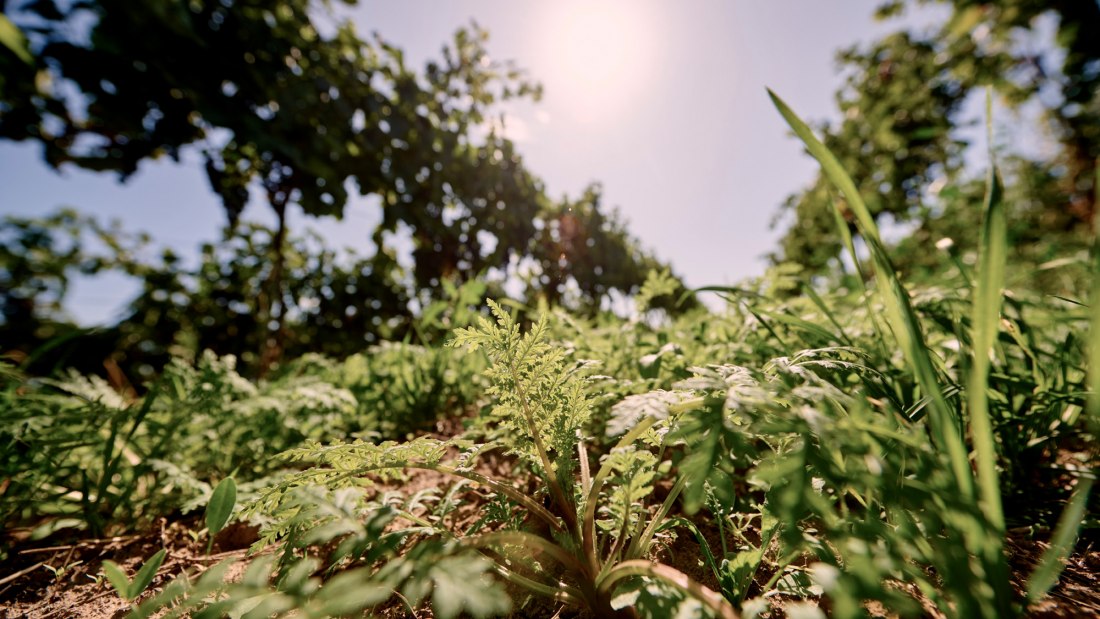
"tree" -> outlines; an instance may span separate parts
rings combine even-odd
[[[82,329],[73,324],[64,310],[64,300],[74,277],[93,276],[110,270],[138,276],[143,268],[136,258],[149,240],[146,235],[125,233],[118,225],[105,226],[70,209],[64,209],[48,216],[31,218],[8,217],[0,221],[0,354],[27,365],[29,370],[44,374],[65,365],[86,372],[104,372],[104,360],[108,361],[107,371],[113,372],[118,368],[111,356],[116,349],[114,334],[110,330]]]
[[[246,373],[261,368],[258,320],[264,319],[257,302],[271,265],[262,259],[275,241],[276,231],[256,224],[239,225],[232,236],[217,244],[205,243],[201,250],[201,263],[193,269],[179,263],[169,251],[158,263],[148,263],[137,269],[142,285],[141,293],[129,303],[127,315],[116,327],[119,338],[115,353],[121,365],[141,366],[141,373],[149,374],[174,356],[194,357],[203,350],[238,356]],[[288,355],[297,356],[310,352],[342,357],[361,351],[365,346],[384,338],[402,338],[409,328],[408,293],[398,280],[398,268],[378,268],[385,260],[365,258],[350,250],[339,251],[326,247],[318,235],[289,236],[284,243],[286,270],[284,281],[287,299],[286,334],[281,344]],[[365,301],[362,290],[371,291]]]
[[[258,224],[241,224],[222,242],[203,244],[199,265],[188,266],[169,249],[151,259],[148,235],[127,233],[116,223],[108,226],[69,209],[45,217],[0,219],[0,353],[28,363],[30,372],[45,373],[64,365],[95,373],[122,368],[119,379],[126,375],[149,378],[174,356],[192,359],[207,348],[219,355],[235,354],[247,374],[260,370],[263,332],[256,323],[262,318],[258,300],[272,264],[266,259],[277,232]],[[362,257],[353,251],[328,248],[316,234],[290,235],[285,242],[287,306],[285,352],[295,356],[313,352],[344,358],[381,339],[400,339],[411,335],[416,319],[409,311],[410,292],[391,256]],[[129,275],[141,286],[118,323],[88,330],[74,326],[64,310],[64,300],[75,277],[101,275],[109,271]]]
[[[909,5],[946,4],[952,8],[950,18],[929,33],[898,32],[872,44],[869,48],[847,50],[839,58],[850,76],[837,98],[845,119],[836,127],[823,127],[827,144],[854,175],[876,217],[890,215],[894,220],[927,222],[957,215],[967,218],[972,211],[945,210],[953,200],[940,199],[930,187],[967,183],[960,161],[966,146],[953,130],[965,123],[962,103],[983,86],[992,86],[1013,106],[1036,101],[1043,109],[1042,120],[1062,150],[1055,161],[1027,163],[1015,156],[1006,178],[1024,183],[1041,182],[1046,201],[1031,206],[1068,215],[1031,213],[1026,216],[1052,234],[1070,234],[1091,224],[1095,203],[1095,169],[1100,150],[1100,38],[1095,35],[1100,19],[1100,4],[1092,0],[982,2],[973,0],[902,0],[886,3],[877,11],[880,18],[896,17]],[[788,199],[787,208],[794,211],[794,222],[782,241],[782,258],[806,265],[811,273],[820,271],[840,250],[830,210],[834,197],[821,177],[809,189]],[[1036,46],[1039,19],[1057,20],[1053,47]]]
[[[533,237],[530,254],[539,266],[527,278],[528,296],[541,295],[552,304],[567,303],[582,313],[593,314],[600,309],[601,303],[614,289],[627,295],[636,292],[651,271],[658,271],[667,267],[652,255],[642,250],[639,243],[631,236],[617,211],[606,212],[602,206],[602,186],[591,183],[577,200],[564,199],[559,203],[547,203],[540,214],[537,234]],[[669,305],[666,310],[681,311],[694,307],[695,298],[688,296],[680,306]],[[678,299],[685,290],[681,282],[675,295]]]
[[[470,129],[483,120],[483,112],[501,97],[536,95],[539,91],[511,66],[485,62],[485,33],[459,31],[441,63],[429,63],[423,78],[406,69],[400,50],[377,37],[372,46],[360,39],[350,21],[339,21],[332,34],[323,34],[313,19],[310,0],[211,2],[156,0],[137,11],[125,0],[99,0],[59,6],[51,0],[35,0],[13,16],[26,22],[40,76],[49,75],[51,82],[28,99],[25,85],[4,90],[0,137],[42,141],[47,162],[56,167],[68,161],[86,168],[133,174],[141,160],[165,153],[177,158],[181,147],[199,143],[212,187],[222,199],[232,228],[248,198],[250,184],[257,182],[278,220],[268,281],[259,292],[263,313],[258,324],[271,330],[268,354],[277,359],[287,301],[282,281],[287,208],[294,204],[310,215],[341,215],[347,199],[346,186],[351,180],[361,194],[382,193],[398,218],[417,221],[421,210],[443,202],[441,177],[455,183],[500,174],[471,156]],[[95,17],[88,45],[72,32],[89,12]],[[525,204],[509,204],[513,210],[524,210]]]
[[[476,27],[458,32],[439,60],[428,63],[421,73],[408,69],[400,50],[380,37],[362,40],[351,23],[336,16],[337,2],[302,0],[152,0],[136,11],[126,0],[87,0],[64,3],[34,0],[6,14],[28,34],[29,65],[20,41],[8,37],[0,51],[0,138],[41,142],[47,163],[118,172],[124,180],[145,159],[166,155],[177,158],[185,146],[201,150],[212,189],[222,198],[232,230],[254,187],[260,190],[279,222],[271,241],[265,283],[253,292],[259,302],[255,319],[269,363],[280,357],[287,313],[297,303],[286,283],[287,209],[298,206],[308,215],[342,215],[350,191],[383,199],[383,221],[373,237],[378,250],[372,271],[380,273],[394,266],[383,249],[386,233],[408,232],[414,245],[413,298],[430,301],[444,278],[468,279],[527,255],[539,210],[546,201],[541,182],[527,170],[510,142],[493,132],[479,137],[497,102],[514,97],[539,97],[540,89],[512,64],[491,61],[484,47],[488,34]]]
[[[836,97],[844,119],[837,129],[825,128],[825,142],[857,182],[870,211],[877,217],[888,215],[901,222],[920,214],[925,189],[937,176],[954,176],[959,169],[962,144],[951,135],[951,120],[965,97],[965,90],[941,64],[916,61],[921,57],[934,57],[937,53],[933,42],[915,40],[909,33],[898,33],[879,41],[866,50],[851,49],[840,53],[840,59],[850,72],[845,86]],[[819,177],[810,189],[789,199],[787,205],[794,213],[794,224],[782,241],[784,257],[817,272],[840,251],[840,243],[831,212],[833,196],[827,179]],[[855,234],[854,220],[848,223]]]
[[[1012,0],[1005,2],[966,0],[934,0],[951,8],[951,17],[939,33],[948,49],[965,50],[974,48],[972,72],[976,86],[991,84],[1016,105],[1031,101],[1040,103],[1049,130],[1061,147],[1061,152],[1054,164],[1066,168],[1059,172],[1061,189],[1068,200],[1070,214],[1079,225],[1091,224],[1095,205],[1096,162],[1100,153],[1100,3],[1095,0]],[[1052,48],[1034,40],[1041,19],[1055,21]],[[905,2],[891,1],[879,9],[879,14],[885,17],[901,13]],[[916,0],[923,5],[932,0]]]

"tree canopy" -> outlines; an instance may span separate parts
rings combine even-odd
[[[1014,246],[1026,246],[1035,235],[1069,235],[1068,241],[1090,226],[1095,208],[1096,161],[1100,154],[1100,36],[1100,3],[1091,0],[982,2],[971,0],[899,0],[882,4],[876,14],[886,20],[923,5],[944,5],[950,12],[947,20],[926,31],[902,30],[863,47],[850,48],[839,55],[840,66],[848,77],[837,98],[843,121],[823,128],[826,143],[857,180],[864,198],[876,217],[917,223],[911,239],[930,239],[976,223],[980,195],[962,165],[967,145],[956,130],[967,123],[965,101],[984,87],[991,87],[1011,106],[1040,108],[1038,130],[1059,146],[1056,159],[1039,162],[1018,153],[1000,153],[1004,173],[1017,196],[1015,220],[1029,223],[1014,229]],[[832,196],[824,179],[818,178],[808,189],[789,198],[786,209],[794,214],[777,259],[801,263],[812,273],[820,272],[838,254],[840,244],[830,213]],[[928,262],[917,253],[906,253],[901,261]],[[1048,30],[1053,32],[1051,41],[1042,40]]]
[[[377,306],[422,306],[443,295],[442,281],[465,282],[531,259],[537,276],[526,281],[528,295],[572,300],[575,307],[595,309],[612,289],[627,294],[637,289],[656,260],[639,249],[620,221],[601,210],[598,189],[589,189],[577,203],[549,199],[540,179],[528,170],[512,142],[491,128],[501,102],[514,98],[539,98],[542,89],[512,63],[492,60],[486,51],[487,33],[476,26],[459,30],[437,58],[417,71],[408,65],[401,50],[378,34],[364,39],[340,12],[345,2],[299,0],[210,2],[199,0],[153,0],[136,11],[124,0],[32,1],[13,8],[2,4],[9,35],[0,40],[0,137],[41,143],[46,163],[56,168],[68,164],[129,177],[144,160],[165,156],[179,159],[182,148],[201,152],[210,186],[223,202],[228,221],[226,243],[210,252],[238,261],[255,251],[258,282],[252,289],[251,320],[275,358],[287,337],[286,317],[302,303],[287,272],[292,253],[286,222],[287,208],[300,208],[307,216],[342,215],[351,195],[374,196],[382,202],[382,220],[371,239],[376,251],[357,268],[373,274],[356,287],[368,313]],[[252,243],[257,229],[237,236],[240,215],[250,198],[264,199],[278,222],[267,241]],[[388,239],[401,234],[412,244],[412,269],[402,273]],[[345,307],[324,320],[343,320]],[[572,233],[552,238],[561,225]]]

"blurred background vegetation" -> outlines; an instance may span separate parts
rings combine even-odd
[[[193,359],[203,350],[239,356],[244,374],[260,376],[283,361],[313,351],[342,358],[386,338],[429,343],[445,335],[448,324],[415,319],[478,308],[485,295],[561,305],[588,315],[608,310],[614,300],[636,293],[650,270],[668,267],[640,246],[618,214],[602,204],[599,184],[570,199],[552,200],[511,141],[485,125],[505,100],[540,98],[541,87],[519,67],[489,58],[486,32],[474,26],[459,30],[439,58],[419,68],[406,65],[401,50],[377,34],[366,38],[338,16],[341,2],[155,0],[136,10],[125,0],[0,2],[0,137],[42,144],[45,161],[130,176],[149,157],[177,157],[184,146],[200,149],[211,188],[225,204],[225,234],[203,246],[201,265],[189,266],[168,250],[154,260],[146,259],[150,238],[72,211],[0,222],[0,348],[34,374],[67,366],[107,376],[120,387],[146,380],[174,356]],[[1007,187],[1012,257],[1009,285],[1033,286],[1044,292],[1082,298],[1085,247],[1096,204],[1096,162],[1100,149],[1100,36],[1100,4],[1088,0],[977,2],[974,0],[887,2],[877,12],[886,21],[926,4],[940,5],[947,19],[929,32],[904,29],[837,56],[846,83],[836,95],[843,122],[816,127],[856,180],[876,218],[896,224],[895,264],[912,275],[934,278],[946,269],[966,269],[974,253],[983,185],[967,162],[974,150],[964,137],[964,110],[973,93],[990,86],[1010,105],[1029,110],[1058,148],[1053,158],[998,152]],[[789,198],[776,220],[789,227],[773,260],[792,276],[787,295],[814,278],[862,277],[840,258],[841,243],[829,207],[838,198],[823,178]],[[383,217],[372,239],[378,251],[362,255],[327,247],[323,238],[287,226],[288,206],[314,216],[342,214],[351,193],[381,197]],[[114,270],[136,277],[143,285],[118,324],[87,330],[64,319],[63,304],[73,279]],[[271,228],[238,220],[251,192],[262,195],[275,217]],[[399,230],[410,234],[412,264],[403,264],[382,241]],[[1041,27],[1053,28],[1052,45],[1036,45]],[[687,310],[693,298],[675,305],[683,284],[664,309]]]

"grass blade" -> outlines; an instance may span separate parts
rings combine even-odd
[[[840,190],[855,217],[858,229],[869,249],[877,277],[881,283],[882,298],[888,317],[888,321],[925,396],[930,398],[931,430],[937,441],[948,453],[958,489],[966,496],[973,496],[973,481],[966,449],[959,432],[958,419],[947,403],[940,390],[935,369],[924,341],[917,317],[910,304],[908,293],[900,282],[882,244],[877,226],[855,184],[830,150],[819,141],[807,125],[772,91],[767,91],[774,105],[813,157],[818,160],[826,177]]]
[[[1059,520],[1049,546],[1042,556],[1038,566],[1029,578],[1027,595],[1029,603],[1035,603],[1041,600],[1056,582],[1064,568],[1064,562],[1072,550],[1082,522],[1093,482],[1092,477],[1083,477]]]
[[[121,567],[112,561],[107,560],[102,563],[102,569],[108,581],[122,599],[129,601],[130,581]]]
[[[1090,306],[1091,318],[1090,333],[1088,345],[1089,365],[1088,379],[1091,395],[1088,401],[1088,411],[1087,426],[1094,434],[1100,430],[1100,207],[1094,211],[1091,275],[1091,299]],[[1097,204],[1100,204],[1100,160],[1097,161],[1095,187]]]
[[[990,523],[1003,535],[1004,525],[999,481],[996,466],[996,449],[989,412],[987,391],[990,362],[999,327],[1004,284],[1007,249],[1007,226],[1000,178],[992,158],[992,151],[980,246],[979,271],[973,298],[971,333],[973,353],[968,393],[971,433],[975,451],[979,489],[984,511]],[[987,123],[992,144],[991,97],[987,91]]]
[[[868,288],[864,276],[866,272],[856,249],[852,235],[847,222],[835,200],[831,200],[831,213],[838,231],[841,236],[844,246],[847,250],[852,260],[855,271],[855,278],[864,294],[863,298],[868,311],[870,322],[877,336],[875,340],[884,356],[889,356],[886,346],[886,339],[883,334],[883,328],[879,323],[877,315],[872,306]]]
[[[769,94],[780,113],[820,164],[825,175],[842,193],[855,217],[857,227],[869,250],[887,319],[924,397],[928,398],[930,430],[936,444],[946,452],[954,483],[964,502],[973,502],[975,509],[983,506],[976,496],[968,451],[962,435],[961,416],[949,405],[943,393],[940,380],[907,291],[900,281],[882,243],[877,227],[854,182],[829,150],[781,99],[769,90]],[[960,616],[1006,617],[1016,614],[1003,551],[1003,532],[989,523],[1000,521],[999,512],[985,501],[988,513],[997,512],[997,519],[963,516],[954,525],[965,541],[968,552],[977,557],[982,566],[977,570],[964,566],[954,566],[962,573],[970,573],[971,582],[955,582],[951,587]],[[997,493],[992,434],[988,427],[977,429],[983,457],[989,468],[984,478],[982,495]],[[987,294],[999,303],[999,286],[993,286]],[[991,262],[990,283],[996,284],[997,269]],[[995,191],[991,187],[990,198],[996,198]],[[995,206],[999,201],[998,197],[989,202]],[[980,307],[985,313],[989,304]]]
[[[212,536],[221,530],[229,519],[236,501],[236,485],[232,476],[222,480],[214,490],[205,512],[206,525],[209,532]]]
[[[21,60],[27,64],[33,66],[34,62],[34,58],[30,53],[28,47],[27,40],[20,29],[5,15],[0,12],[0,44],[6,47]]]
[[[163,548],[147,560],[130,583],[128,600],[136,599],[149,585],[152,581],[163,561],[166,555],[166,549]]]
[[[842,343],[847,346],[855,345],[845,332],[843,327],[836,318],[833,312],[813,289],[813,287],[808,285],[803,290],[804,294],[808,297],[837,330],[838,336],[842,339]]]
[[[844,336],[842,332],[838,335],[821,326],[798,317],[787,314],[776,312],[769,312],[765,310],[756,310],[761,314],[779,322],[817,336],[823,340],[839,345],[849,345],[850,343]],[[804,291],[809,289],[807,286]]]

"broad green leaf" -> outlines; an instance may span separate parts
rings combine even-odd
[[[231,515],[236,502],[236,484],[231,476],[222,480],[214,490],[207,506],[205,515],[206,525],[211,539],[224,527]]]
[[[317,596],[323,612],[327,616],[345,616],[360,612],[365,608],[384,602],[393,594],[393,589],[382,584],[370,582],[370,570],[360,568],[343,572],[330,579],[322,588]]]
[[[440,558],[432,568],[430,573],[434,588],[432,595],[432,608],[436,615],[442,619],[450,619],[457,616],[464,611],[475,617],[488,617],[506,613],[511,607],[510,600],[501,588],[490,580],[485,573],[488,567],[487,562],[476,557],[460,556]]]

